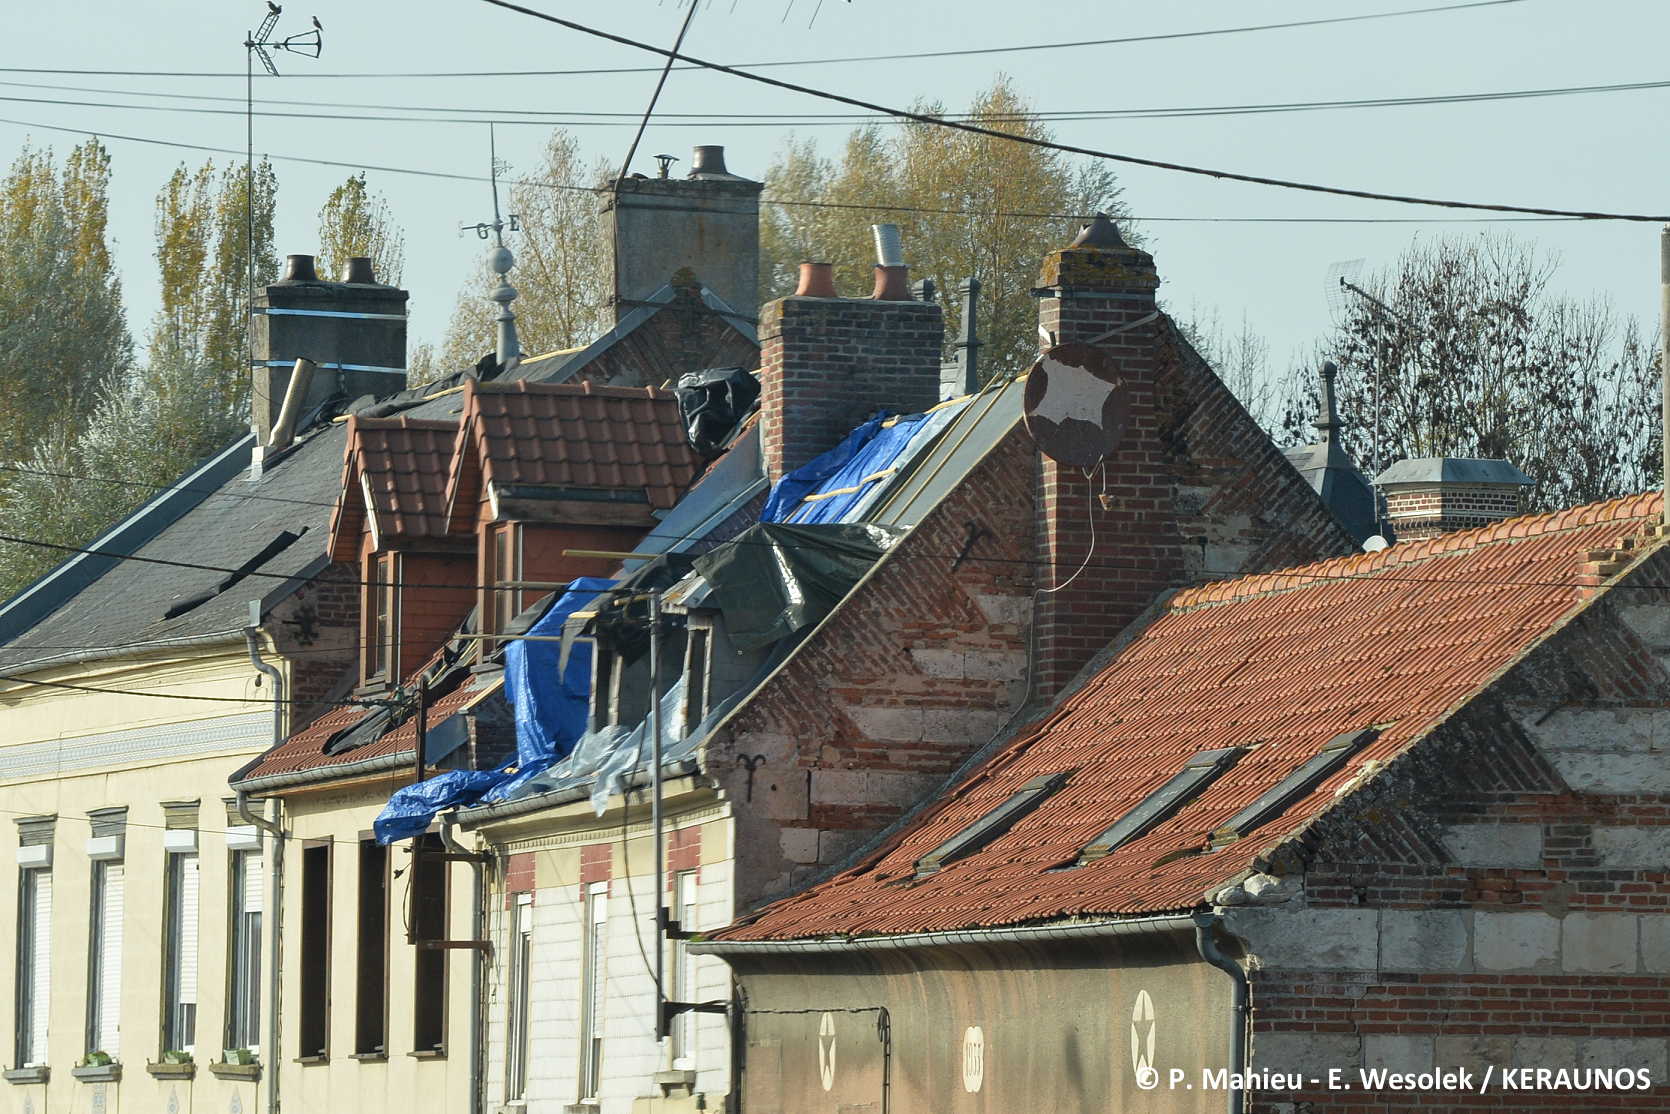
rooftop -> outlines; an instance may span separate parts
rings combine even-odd
[[[1190,909],[1331,806],[1341,788],[1412,746],[1586,601],[1583,566],[1595,549],[1607,549],[1657,523],[1663,501],[1654,493],[1504,522],[1380,551],[1181,591],[1172,597],[1076,690],[854,867],[719,934],[737,940],[909,933]],[[1202,755],[1235,747],[1239,758],[1197,795],[1099,858],[1084,853],[1117,822]],[[1208,852],[1208,837],[1336,741],[1374,726],[1382,730],[1327,775],[1239,840]],[[1044,775],[1070,774],[1064,785],[975,851],[919,878],[917,864]]]
[[[402,416],[380,419],[351,416],[347,424],[347,446],[339,505],[332,521],[331,550],[334,561],[357,560],[368,495],[372,501],[373,533],[379,539],[437,538],[447,535],[445,496],[459,422]]]

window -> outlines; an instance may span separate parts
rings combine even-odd
[[[448,864],[443,857],[447,850],[437,834],[425,833],[415,840],[412,871],[410,922],[416,941],[445,941],[447,933]],[[447,951],[441,948],[425,947],[420,943],[415,950],[414,995],[414,1054],[444,1053],[445,1039]]]
[[[371,838],[359,841],[358,866],[358,920],[355,1053],[363,1057],[386,1055],[388,923],[388,848]]]
[[[1379,736],[1379,728],[1369,728],[1340,734],[1325,743],[1321,750],[1282,781],[1213,832],[1211,843],[1214,848],[1221,847],[1244,837],[1258,827],[1282,814],[1296,801],[1309,794],[1324,780],[1345,764],[1350,757],[1366,747]]]
[[[915,868],[918,876],[930,874],[959,859],[976,852],[1009,830],[1016,823],[1040,805],[1066,782],[1074,771],[1064,771],[1035,777],[1000,805],[916,861]]]
[[[701,628],[691,627],[688,632],[686,674],[686,700],[685,719],[686,731],[693,730],[707,716],[707,683],[710,631]]]
[[[1174,814],[1197,796],[1241,756],[1243,749],[1236,747],[1201,752],[1188,761],[1180,772],[1155,791],[1084,849],[1079,861],[1081,865],[1105,857],[1124,844],[1138,838]]]
[[[53,889],[53,877],[49,866],[24,869],[20,873],[16,1008],[17,1012],[15,1064],[19,1067],[43,1065],[47,1062],[47,1042],[50,996],[50,959]]]
[[[165,901],[165,938],[163,1050],[193,1053],[195,1044],[195,1027],[198,996],[199,896],[199,861],[196,852],[170,852],[168,856]]]
[[[90,947],[86,1052],[100,1051],[119,1060],[119,1043],[122,965],[125,865],[119,858],[92,861],[92,892],[90,908]]]
[[[506,1054],[507,1073],[506,1084],[506,1101],[513,1102],[524,1099],[526,1094],[530,1032],[531,980],[532,893],[518,893],[511,911],[510,938],[510,990]]]
[[[673,879],[673,913],[682,932],[698,932],[697,870],[677,871]],[[679,1070],[693,1070],[695,1065],[697,1015],[689,1010],[674,1017],[671,1030],[673,1067]],[[670,993],[671,1000],[687,1003],[696,1001],[695,962],[683,941],[673,941],[672,946],[672,975]]]
[[[372,605],[368,610],[370,618],[369,642],[371,650],[367,680],[380,679],[392,679],[396,663],[394,651],[396,618],[395,607],[395,562],[392,554],[378,556],[375,562],[375,574],[371,587]]]
[[[246,850],[232,852],[230,877],[229,990],[225,1048],[253,1050],[258,1047],[260,1030],[264,897],[264,857],[261,851]]]
[[[519,612],[519,591],[496,587],[506,582],[514,582],[517,578],[516,563],[515,527],[511,525],[495,530],[492,536],[493,549],[490,582],[496,588],[493,592],[492,611],[494,618],[493,632],[500,633],[506,630]]]
[[[328,1023],[329,1017],[331,848],[328,841],[308,841],[302,848],[300,939],[298,1058],[308,1061],[325,1059],[328,1053]]]
[[[597,1098],[601,1076],[602,1031],[606,990],[606,950],[608,882],[596,882],[588,886],[585,900],[583,941],[580,1099]]]

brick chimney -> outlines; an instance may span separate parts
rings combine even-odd
[[[1480,527],[1524,512],[1524,491],[1536,481],[1506,460],[1450,458],[1422,458],[1399,461],[1388,468],[1373,481],[1386,498],[1386,518],[1397,542],[1419,540],[1454,531]]]
[[[1070,246],[1047,255],[1039,285],[1041,348],[1073,342],[1095,344],[1113,358],[1129,389],[1129,418],[1122,444],[1089,473],[1038,455],[1037,538],[1039,563],[1034,652],[1034,695],[1052,698],[1093,655],[1106,646],[1164,590],[1187,582],[1168,474],[1156,429],[1155,387],[1158,316],[1154,292],[1160,283],[1150,254],[1126,245],[1112,221],[1099,213]]]
[[[941,308],[932,302],[795,295],[766,304],[760,311],[762,442],[768,472],[773,482],[833,447],[853,429],[883,407],[895,413],[920,412],[938,403],[944,326]]]
[[[726,169],[723,146],[696,146],[688,175],[674,178],[668,172],[673,156],[662,155],[660,177],[628,177],[605,205],[604,221],[616,258],[614,319],[617,323],[672,280],[673,275],[686,267],[734,312],[752,319],[759,305],[759,197],[764,184],[732,174]]]
[[[341,281],[320,280],[312,256],[290,255],[280,281],[256,291],[252,327],[253,363],[252,422],[258,446],[265,446],[280,415],[293,368],[298,357],[312,361],[318,367],[299,411],[303,415],[333,397],[388,396],[406,388],[407,291],[376,282],[369,259],[352,259]]]

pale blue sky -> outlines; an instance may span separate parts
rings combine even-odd
[[[1121,45],[940,59],[774,68],[772,75],[901,106],[923,96],[960,107],[1002,70],[1043,110],[1118,109],[1418,96],[1665,80],[1670,4],[1650,0],[1522,1],[1349,24]],[[1650,213],[1670,210],[1670,156],[1662,141],[1670,89],[1491,103],[1053,124],[1059,140],[1154,158],[1359,188],[1506,203]],[[157,303],[152,230],[153,196],[178,161],[200,163],[208,154],[117,139],[117,135],[243,150],[243,36],[266,12],[262,0],[180,0],[168,5],[61,0],[10,7],[0,67],[217,72],[222,78],[0,73],[0,96],[149,104],[145,110],[1,101],[0,132],[7,158],[26,138],[64,150],[89,131],[103,135],[113,155],[112,230],[134,333],[141,338]],[[654,73],[518,77],[350,77],[338,75],[652,66],[654,58],[470,0],[288,3],[279,31],[302,32],[317,13],[327,32],[321,60],[279,57],[283,79],[257,78],[257,99],[563,113],[642,111]],[[1323,275],[1331,262],[1366,257],[1370,267],[1391,262],[1413,237],[1492,228],[1490,223],[1439,223],[1465,214],[1313,195],[1117,166],[1131,209],[1147,218],[1396,218],[1427,223],[1259,223],[1150,220],[1144,227],[1172,308],[1210,310],[1267,335],[1278,368],[1327,327]],[[1153,34],[1433,6],[1443,0],[1382,0],[1376,3],[1022,3],[976,0],[703,0],[685,50],[725,63],[990,47]],[[413,340],[438,340],[480,241],[457,236],[456,224],[491,216],[485,184],[371,171],[369,181],[389,198],[405,233]],[[477,175],[488,165],[483,124],[256,118],[256,151],[376,166]],[[1604,293],[1651,325],[1658,308],[1657,225],[1560,222],[1501,224],[1564,258],[1555,285],[1573,294]],[[674,71],[660,105],[665,113],[833,113],[841,107],[715,74]],[[788,128],[672,121],[652,122],[634,167],[652,173],[651,153],[724,143],[732,172],[760,177]],[[683,14],[673,0],[527,0],[533,7],[670,46]],[[280,159],[279,251],[313,252],[317,207],[349,170]],[[622,157],[634,125],[616,121],[574,128],[589,156]],[[500,157],[531,168],[550,126],[501,126]],[[834,148],[851,125],[795,127]],[[131,96],[135,91],[231,97],[220,103]],[[227,109],[227,115],[157,111],[157,104]],[[121,97],[31,86],[127,91]]]

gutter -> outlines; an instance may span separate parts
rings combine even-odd
[[[401,751],[360,760],[304,770],[271,774],[234,782],[234,788],[241,792],[254,793],[266,790],[284,789],[328,782],[350,775],[377,772],[398,768],[410,768],[415,752],[409,748]]]
[[[493,821],[510,818],[590,798],[595,779],[586,783],[502,802],[459,810],[458,818],[465,830],[475,830]],[[681,777],[699,773],[699,763],[693,756],[664,763],[664,776]],[[633,777],[622,786],[627,790],[648,787],[651,780],[648,769],[634,772]]]
[[[251,812],[248,787],[235,787],[237,812],[241,820],[272,836],[272,852],[269,857],[270,898],[263,904],[273,910],[271,928],[267,933],[270,950],[266,1071],[268,1087],[268,1114],[279,1114],[280,1028],[282,901],[284,834],[281,822],[275,822]],[[251,605],[252,624],[244,632],[250,660],[256,669],[270,679],[273,689],[273,727],[275,748],[284,741],[285,682],[282,671],[261,659],[260,634],[261,605],[258,601]],[[278,805],[280,818],[283,806],[281,800]]]
[[[209,634],[173,637],[109,647],[102,647],[66,652],[41,658],[27,660],[14,664],[0,664],[9,673],[31,671],[62,665],[141,656],[152,651],[230,645],[236,644],[244,633],[243,627]]]
[[[1247,1034],[1249,989],[1247,976],[1238,963],[1222,954],[1217,947],[1212,934],[1213,927],[1221,924],[1221,916],[1215,912],[1198,912],[1191,918],[1195,931],[1197,950],[1206,962],[1230,975],[1232,982],[1229,1070],[1232,1078],[1245,1078],[1247,1066]],[[1227,1114],[1243,1114],[1245,1107],[1244,1090],[1232,1087],[1227,1094]]]
[[[725,956],[736,955],[803,955],[1003,943],[1024,943],[1163,934],[1196,929],[1195,914],[1170,914],[1150,917],[984,929],[970,929],[875,936],[788,940],[744,941],[720,940],[690,941],[686,946],[691,953]]]

